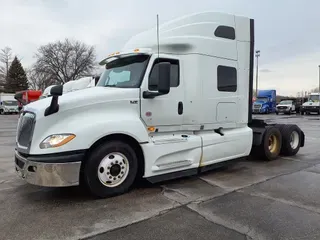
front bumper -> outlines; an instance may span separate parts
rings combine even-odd
[[[316,112],[316,113],[320,112],[320,107],[316,106],[308,106],[306,107],[302,107],[301,110],[303,112]]]
[[[4,113],[18,113],[19,112],[18,109],[4,109]]]
[[[253,110],[253,113],[266,113],[266,108],[253,108],[252,112]]]
[[[288,108],[283,109],[277,108],[276,107],[276,112],[281,113],[289,113],[290,111],[290,109]]]
[[[28,183],[41,186],[52,187],[59,187],[74,186],[79,185],[80,171],[81,163],[84,157],[84,152],[79,153],[55,154],[40,155],[24,157],[16,151],[15,154],[15,166],[17,174]]]

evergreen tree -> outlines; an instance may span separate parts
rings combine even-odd
[[[26,73],[23,68],[20,61],[19,61],[17,57],[15,57],[11,64],[10,69],[9,67],[8,75],[6,81],[5,92],[12,93],[19,92],[17,91],[27,90],[28,88],[28,80],[26,74]]]

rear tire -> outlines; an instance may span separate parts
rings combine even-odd
[[[138,169],[138,160],[136,154],[130,145],[120,141],[112,141],[110,142],[104,143],[96,148],[90,155],[84,167],[83,180],[89,191],[95,196],[101,198],[111,197],[128,192],[135,180]]]
[[[282,139],[280,131],[277,127],[271,126],[267,126],[261,143],[259,146],[254,146],[253,149],[253,154],[260,157],[264,160],[271,161],[277,159],[281,151]]]
[[[301,144],[301,132],[300,128],[296,125],[292,124],[280,124],[276,126],[279,128],[282,136],[282,141],[281,154],[287,156],[291,156],[296,155],[300,148]]]

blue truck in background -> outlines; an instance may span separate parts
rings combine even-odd
[[[257,97],[253,103],[252,110],[253,113],[263,113],[267,114],[270,113],[274,113],[276,110],[276,90],[259,90],[257,96]]]

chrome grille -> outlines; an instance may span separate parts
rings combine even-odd
[[[25,113],[21,114],[18,125],[17,135],[17,139],[18,147],[26,149],[30,147],[30,144],[32,139],[35,121],[35,114],[33,113],[27,112],[23,112]]]
[[[254,108],[257,109],[259,109],[263,106],[260,104],[254,104]]]

